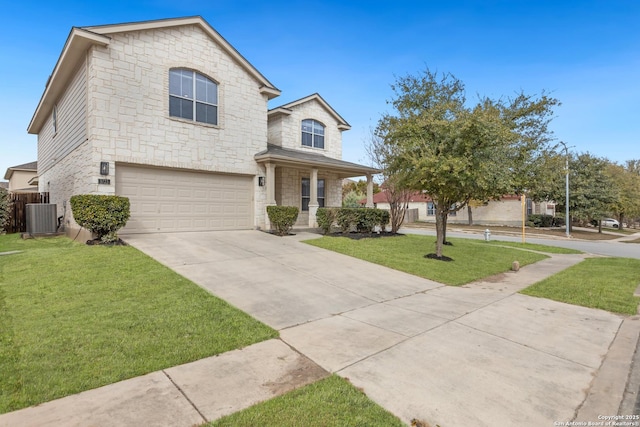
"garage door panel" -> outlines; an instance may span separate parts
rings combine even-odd
[[[116,164],[116,194],[129,197],[131,205],[131,217],[122,233],[197,231],[235,229],[250,229],[253,224],[253,178],[248,176],[218,174],[169,169],[139,167]]]

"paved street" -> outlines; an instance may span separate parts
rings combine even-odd
[[[580,250],[587,253],[617,257],[640,258],[640,244],[625,243],[609,240],[591,241],[561,238],[552,238],[530,237],[525,235],[526,243],[532,243],[543,244],[568,248]],[[455,231],[455,225],[450,224],[447,236],[452,237],[475,239],[484,239],[483,233],[479,229],[476,233]],[[501,235],[498,227],[492,227],[488,227],[492,232],[491,239],[516,242],[522,242],[522,236],[515,236]],[[410,234],[431,235],[435,236],[435,230],[419,228],[410,228],[406,227],[401,230],[402,233]]]

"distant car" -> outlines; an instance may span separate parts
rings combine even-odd
[[[617,219],[609,218],[603,218],[601,221],[601,223],[602,227],[617,228],[619,228],[619,221],[615,220]],[[596,224],[597,226],[597,222],[596,220]]]

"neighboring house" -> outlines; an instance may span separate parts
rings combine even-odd
[[[8,180],[7,188],[9,192],[16,193],[27,193],[38,192],[38,186],[37,171],[38,163],[36,161],[20,165],[9,167],[4,175],[4,179]]]
[[[521,226],[522,222],[523,211],[520,197],[516,195],[507,195],[498,200],[493,200],[484,205],[471,208],[473,223],[479,225]],[[431,199],[428,195],[419,192],[411,193],[408,205],[408,209],[418,209],[418,220],[430,222],[435,222],[435,207]],[[530,199],[526,199],[526,215],[537,214],[555,215],[555,205],[547,202],[535,203]],[[469,224],[468,206],[455,212],[449,214],[448,223],[455,224]],[[375,207],[382,209],[390,209],[386,193],[383,191],[374,195],[373,200]]]
[[[340,205],[342,178],[367,175],[371,201],[373,168],[342,161],[342,132],[351,127],[318,93],[270,110],[267,103],[281,92],[256,69],[200,16],[72,29],[27,131],[38,136],[38,151],[40,191],[48,191],[68,229],[78,229],[68,209],[70,196],[77,194],[113,194],[129,197],[131,204],[131,217],[123,232],[163,232],[269,228],[265,206],[278,204],[298,206],[301,210],[298,225],[316,226],[315,213],[319,206]]]

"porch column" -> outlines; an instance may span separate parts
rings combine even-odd
[[[316,215],[319,206],[317,198],[318,176],[318,169],[313,168],[311,171],[310,180],[310,190],[309,213],[309,227],[313,228],[317,227]]]
[[[275,171],[276,165],[271,163],[266,163],[266,187],[267,192],[266,199],[266,205],[276,205],[275,196]]]
[[[275,171],[276,165],[272,163],[266,163],[265,168],[266,166],[266,190],[265,217],[265,226],[266,230],[270,230],[271,226],[269,218],[267,212],[267,206],[271,206],[276,205],[275,196]]]
[[[368,208],[372,208],[374,207],[373,198],[373,183],[372,174],[368,174],[366,175],[367,179],[367,198],[366,207]]]

